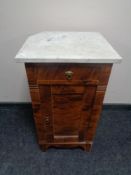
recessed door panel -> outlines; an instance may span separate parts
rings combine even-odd
[[[46,126],[45,128],[47,136],[48,138],[48,136],[53,139],[62,140],[64,137],[67,140],[74,137],[74,140],[78,141],[80,139],[81,141],[85,139],[86,135],[85,135],[89,120],[90,120],[90,116],[96,92],[96,90],[98,82],[96,81],[83,82],[78,81],[64,82],[52,81],[48,82],[46,81],[42,81],[39,85],[41,104],[41,110],[42,114],[45,119]]]

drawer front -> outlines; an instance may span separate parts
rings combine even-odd
[[[68,80],[66,81],[73,80],[71,81],[78,80],[94,80],[105,81],[106,77],[104,79],[102,75],[106,76],[106,72],[104,72],[103,67],[101,64],[67,64],[49,64],[45,65],[45,64],[43,65],[38,65],[38,75],[37,80]],[[107,72],[107,69],[106,70]]]
[[[51,64],[53,63],[41,64],[32,63],[29,63],[25,64],[26,68],[28,71],[28,78],[29,84],[37,84],[37,81],[48,80],[65,80],[69,81],[66,75],[66,72],[71,71],[72,73],[71,79],[70,80],[86,80],[90,81],[95,80],[99,81],[99,85],[107,85],[108,81],[112,66],[112,64],[72,64],[70,63],[66,64],[62,63],[56,64],[58,63]]]

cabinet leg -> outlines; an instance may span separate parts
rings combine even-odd
[[[45,143],[44,145],[40,145],[40,149],[44,152],[46,152],[48,148],[48,147]]]
[[[92,144],[87,144],[83,146],[84,150],[84,151],[89,152],[91,151]]]

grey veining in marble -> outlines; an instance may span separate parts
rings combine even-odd
[[[120,62],[122,58],[121,57],[112,47],[107,41],[100,33],[94,32],[42,32],[29,37],[27,39],[15,58],[17,62],[38,62],[43,63],[41,62],[58,63],[113,63]]]

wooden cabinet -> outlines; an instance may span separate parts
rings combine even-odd
[[[28,37],[26,41],[18,53],[15,58],[17,62],[21,62],[25,63],[26,70],[28,79],[32,103],[34,118],[40,147],[44,150],[51,146],[60,147],[81,147],[85,150],[89,151],[91,148],[96,130],[99,119],[103,101],[112,66],[115,63],[119,63],[122,59],[120,56],[112,47],[100,33],[96,32],[53,32],[45,31]]]
[[[29,84],[32,101],[33,112],[35,121],[39,144],[44,151],[49,147],[53,146],[58,147],[81,147],[85,150],[89,151],[92,145],[97,125],[102,107],[103,100],[106,88],[111,70],[112,64],[100,64],[62,63],[25,63],[26,70]]]

